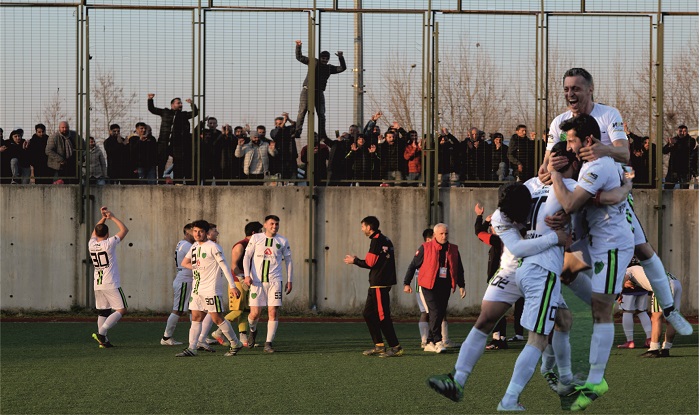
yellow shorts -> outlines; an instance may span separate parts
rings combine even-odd
[[[229,310],[232,311],[238,310],[241,311],[248,307],[249,286],[239,281],[235,282],[236,287],[241,293],[240,298],[235,298],[235,296],[229,294]]]

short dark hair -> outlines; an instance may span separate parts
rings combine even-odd
[[[205,220],[201,219],[193,222],[192,223],[192,228],[198,228],[203,230],[206,232],[208,232],[210,228],[209,222]]]
[[[36,124],[34,128],[35,128],[35,131],[40,128],[44,130],[45,132],[46,130],[46,126],[44,124],[40,123],[38,124]]]
[[[280,221],[280,218],[278,216],[274,215],[267,215],[264,220],[264,222],[266,222],[271,219],[272,219],[278,222]]]
[[[512,182],[502,185],[499,189],[499,194],[498,207],[503,214],[515,223],[525,224],[529,215],[531,200],[531,193],[525,185],[519,182]]]
[[[678,129],[688,129],[688,127],[686,125],[682,124],[678,126]]]
[[[207,119],[207,121],[212,120],[214,120],[218,122],[218,119],[216,117],[210,116]]]
[[[280,120],[284,120],[284,117],[280,116],[276,117],[275,116],[275,121]]]
[[[319,55],[319,57],[326,57],[330,58],[330,52],[326,51],[322,51]]]
[[[571,77],[580,76],[584,78],[589,85],[593,85],[593,78],[591,74],[586,70],[582,68],[571,68],[565,72],[563,77],[562,80],[562,85],[566,77]]]
[[[209,225],[210,229],[215,228],[218,226],[214,223],[211,223],[210,221]]]
[[[109,128],[110,131],[116,128],[117,129],[121,129],[119,125],[117,124],[111,124]]]
[[[361,224],[362,223],[368,226],[371,230],[376,231],[379,229],[380,223],[377,217],[373,216],[367,216],[361,220]]]
[[[147,127],[146,123],[142,122],[137,122],[135,126],[135,128],[138,128],[142,126],[145,128],[147,128]]]
[[[238,129],[243,129],[243,127],[241,126],[235,126],[234,129],[234,131]]]
[[[101,224],[97,224],[94,229],[95,235],[99,237],[104,237],[109,234],[109,229],[107,225],[103,223]]]
[[[250,222],[246,224],[244,229],[245,233],[246,236],[250,236],[256,233],[260,232],[260,231],[263,226],[260,222],[254,221],[256,222]]]
[[[577,136],[582,141],[587,137],[591,135],[600,141],[601,135],[600,128],[598,122],[591,116],[587,114],[580,114],[580,115],[562,122],[559,127],[563,131],[567,132],[570,130],[575,130]]]
[[[256,130],[261,129],[266,130],[266,127],[263,125],[258,125],[256,128]]]
[[[181,98],[177,97],[175,98],[173,98],[170,103],[171,103],[171,106],[175,101],[180,100],[181,102]]]
[[[424,230],[422,234],[424,240],[428,238],[432,238],[434,234],[434,232],[432,228],[428,228]]]
[[[522,124],[518,124],[516,128],[516,131],[525,128],[523,129],[527,129],[526,125]]]
[[[183,234],[185,234],[193,228],[192,223],[187,223],[183,228]]]
[[[562,156],[567,157],[568,161],[566,165],[557,170],[558,172],[562,173],[568,169],[575,160],[577,160],[577,156],[574,152],[567,149],[567,142],[563,141],[558,141],[553,147],[551,151],[552,156]]]

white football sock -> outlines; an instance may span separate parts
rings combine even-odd
[[[213,323],[210,313],[207,313],[201,323],[201,328],[198,340],[199,342],[206,343],[206,338],[208,334]]]
[[[189,333],[189,349],[193,350],[197,350],[198,339],[200,335],[202,326],[202,322],[192,321]]]
[[[275,337],[276,332],[278,325],[278,321],[276,320],[268,320],[267,325],[266,343],[272,343]]]
[[[419,322],[418,325],[421,338],[421,344],[426,343],[427,343],[427,339],[429,330],[429,323],[427,322]]]
[[[634,325],[633,314],[628,312],[623,312],[622,319],[622,325],[624,332],[627,341],[633,341]]]
[[[579,272],[577,277],[574,281],[566,286],[573,291],[576,296],[590,306],[591,304],[591,295],[592,289],[590,275],[590,270]]]
[[[228,320],[224,319],[222,323],[217,325],[222,334],[228,339],[231,346],[232,347],[238,344],[238,339],[233,328]]]
[[[590,369],[587,382],[593,384],[598,384],[602,381],[607,363],[609,359],[611,349],[614,339],[614,323],[593,323],[593,333],[591,338],[590,355],[589,359]]]
[[[648,280],[652,287],[657,300],[663,309],[674,306],[673,298],[667,276],[663,265],[658,256],[655,253],[649,260],[640,261],[640,264],[643,268]]]
[[[107,317],[101,316],[102,315],[98,316],[97,323],[98,333],[104,323],[106,321]]]
[[[673,345],[671,342],[669,342],[665,341],[663,344],[663,349],[671,349]]]
[[[257,330],[257,326],[258,320],[253,320],[255,321],[248,319],[249,329],[251,331],[255,331]]]
[[[659,342],[650,342],[649,350],[659,350],[661,347],[661,343]]]
[[[519,396],[522,392],[525,386],[531,378],[542,353],[538,348],[527,343],[516,360],[513,374],[502,402],[507,407],[511,407],[517,404]]]
[[[560,379],[565,384],[569,384],[573,378],[571,367],[571,348],[569,338],[569,332],[563,332],[555,330],[552,339],[552,345]]]
[[[548,344],[545,349],[542,353],[542,363],[539,371],[543,374],[552,371],[556,362],[553,347],[551,344]]]
[[[108,317],[106,319],[101,327],[99,331],[101,335],[107,336],[107,334],[108,330],[112,328],[121,319],[122,315],[122,314],[117,311],[115,311]]]
[[[166,326],[163,337],[169,338],[172,337],[180,316],[176,314],[172,313],[168,317],[167,321]]]
[[[455,373],[454,378],[460,385],[464,386],[469,375],[472,371],[476,363],[484,352],[488,336],[488,334],[474,328],[472,328],[464,342],[462,343],[455,367]]]
[[[450,340],[449,339],[448,322],[445,320],[443,320],[441,325],[441,329],[442,339],[443,345],[446,341]]]
[[[647,339],[651,337],[651,321],[649,315],[644,311],[637,314],[637,315],[645,333],[645,335]]]

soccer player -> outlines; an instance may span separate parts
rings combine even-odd
[[[369,250],[363,261],[353,255],[345,255],[344,262],[349,265],[356,265],[362,268],[370,269],[368,294],[364,309],[363,315],[375,345],[373,349],[366,350],[362,353],[367,356],[377,355],[381,357],[399,357],[404,353],[395,332],[391,315],[389,292],[392,286],[396,284],[396,271],[394,247],[392,241],[379,231],[379,220],[373,216],[367,216],[361,220],[361,230],[371,241]],[[382,335],[386,338],[389,348],[385,348]]]
[[[568,338],[572,317],[565,303],[561,298],[559,275],[562,269],[564,260],[564,247],[555,245],[533,255],[523,256],[516,271],[516,281],[525,298],[521,323],[530,333],[526,344],[516,361],[512,378],[505,394],[498,406],[498,411],[519,411],[524,409],[519,400],[520,394],[533,375],[538,362],[548,344],[548,340],[556,321],[557,329],[553,335],[553,343],[559,343],[559,347],[554,348],[560,373],[559,381],[564,385],[571,385],[573,378],[570,362],[570,348]],[[556,233],[545,221],[563,209],[556,197],[550,197],[551,188],[536,177],[527,181],[524,185],[530,189],[532,204],[526,238],[535,240]],[[572,179],[578,170],[578,161],[574,153],[566,150],[566,143],[560,143],[553,148],[553,153],[566,158],[568,163],[556,172],[562,175],[561,181],[571,192],[576,186],[576,181]],[[507,238],[512,234],[507,234],[504,244],[513,244]],[[557,350],[565,354],[557,355]]]
[[[504,244],[499,270],[490,281],[482,300],[480,315],[462,345],[454,369],[454,373],[433,376],[428,379],[428,386],[444,396],[456,402],[462,400],[464,385],[484,351],[489,334],[496,324],[514,303],[524,295],[516,283],[515,274],[519,264],[518,258],[533,255],[556,245],[565,245],[568,234],[561,229],[537,239],[523,239],[519,231],[527,224],[532,198],[529,189],[521,183],[511,183],[502,186],[499,190],[498,208],[491,216],[493,231],[500,237]]]
[[[270,353],[276,352],[272,346],[278,326],[278,309],[282,304],[282,260],[286,265],[287,280],[285,292],[287,296],[292,290],[293,267],[291,250],[288,240],[283,236],[278,234],[280,219],[274,215],[267,215],[263,223],[264,232],[252,235],[245,249],[243,260],[243,268],[246,286],[248,284],[250,295],[249,300],[250,312],[248,318],[249,331],[248,340],[248,348],[254,347],[257,334],[257,326],[262,307],[267,306],[268,313],[267,336],[263,352]]]
[[[210,313],[207,314],[202,321],[202,326],[198,342],[198,350],[210,352],[215,352],[215,350],[208,345],[212,344],[221,343],[222,345],[226,342],[220,342],[215,339],[206,337],[212,325],[212,317]],[[218,244],[218,237],[220,234],[218,230],[217,225],[213,223],[209,223],[209,230],[207,233],[207,239],[217,244]],[[217,279],[218,283],[222,283],[223,279]],[[237,287],[240,292],[240,288]]]
[[[197,356],[198,341],[202,327],[202,321],[207,313],[211,313],[212,320],[221,329],[231,346],[225,356],[235,356],[243,346],[236,336],[232,327],[222,316],[223,306],[221,295],[221,290],[218,283],[221,271],[227,280],[229,295],[240,296],[223,254],[222,249],[219,245],[207,239],[207,234],[210,228],[208,221],[199,220],[192,223],[192,231],[195,242],[190,249],[190,255],[184,258],[181,264],[184,268],[193,269],[193,284],[189,306],[192,316],[192,320],[189,335],[189,346],[175,357],[190,357]]]
[[[589,161],[608,156],[623,164],[629,161],[629,149],[621,115],[617,109],[594,102],[593,97],[594,86],[591,74],[583,68],[572,68],[565,72],[563,79],[563,90],[568,110],[555,118],[551,124],[548,139],[547,152],[539,173],[540,179],[546,183],[550,180],[547,170],[549,152],[556,141],[566,141],[567,137],[560,127],[561,122],[582,114],[588,114],[596,120],[599,126],[600,137],[581,149],[580,156],[582,160]],[[631,195],[628,201],[634,234],[635,254],[648,277],[668,322],[672,324],[681,335],[692,335],[692,327],[674,306],[673,297],[667,282],[664,266],[649,243],[636,215],[633,210],[633,202]],[[588,266],[576,260],[573,255],[567,255],[564,272],[561,273],[565,284],[584,301],[589,302],[590,279],[578,279],[575,274]]]
[[[633,255],[634,238],[628,218],[632,215],[626,202],[610,205],[603,205],[590,201],[600,191],[610,190],[617,187],[622,183],[624,174],[620,165],[607,155],[584,163],[581,169],[576,187],[572,193],[565,185],[561,175],[550,160],[548,167],[552,180],[552,185],[556,198],[567,213],[573,213],[581,209],[588,227],[588,252],[593,269],[593,276],[591,280],[591,308],[594,321],[589,360],[591,366],[586,383],[576,387],[576,398],[570,410],[583,410],[595,400],[607,392],[608,386],[603,377],[614,338],[614,324],[612,318],[612,308],[617,295],[621,291],[625,268],[619,265],[629,263]],[[560,124],[561,130],[566,132],[568,146],[582,161],[581,148],[594,144],[593,139],[600,140],[601,131],[597,121],[591,115],[581,114]]]
[[[638,261],[635,257],[628,266],[628,274],[625,275],[622,291],[617,301],[622,312],[622,325],[626,339],[625,343],[617,345],[618,349],[635,349],[634,336],[634,316],[636,315],[646,335],[645,347],[650,347],[652,324],[647,312],[649,305],[648,297],[650,292],[645,289],[628,278],[630,267],[635,266],[641,268]]]
[[[181,345],[182,343],[172,338],[174,332],[180,316],[187,312],[191,290],[192,278],[192,270],[181,266],[184,257],[189,254],[189,251],[194,241],[192,234],[192,225],[189,223],[183,227],[183,239],[178,242],[175,252],[175,260],[177,271],[176,277],[173,282],[173,308],[171,313],[168,318],[163,336],[160,342],[163,345]]]
[[[232,248],[232,273],[236,282],[236,286],[241,292],[241,296],[237,297],[233,296],[229,296],[229,312],[224,318],[232,323],[236,323],[239,331],[240,339],[247,348],[248,346],[248,340],[247,333],[248,327],[247,314],[244,318],[243,313],[249,308],[248,303],[248,285],[243,284],[244,275],[243,264],[243,257],[251,236],[262,231],[263,225],[258,221],[247,223],[244,229],[245,238],[235,243]],[[220,330],[216,330],[212,335],[220,344],[225,344],[224,337]]]
[[[651,319],[651,339],[648,351],[639,356],[643,357],[656,358],[669,357],[676,331],[673,326],[667,324],[665,336],[665,340],[662,346],[660,342],[661,332],[661,323],[663,319],[663,311],[656,298],[655,294],[652,294]],[[638,265],[633,265],[627,268],[627,272],[625,276],[625,282],[629,281],[636,285],[650,291],[651,284],[643,268]],[[679,310],[681,306],[682,288],[680,282],[675,276],[667,272],[667,278],[673,295],[675,308]]]
[[[107,336],[108,330],[114,326],[127,311],[127,305],[126,298],[121,288],[120,277],[117,261],[116,250],[117,245],[122,241],[129,231],[125,225],[109,211],[107,207],[101,207],[102,216],[94,228],[88,246],[94,269],[94,287],[96,308],[98,312],[98,332],[91,335],[99,343],[99,348],[109,348],[113,347]],[[110,219],[117,225],[119,231],[115,236],[109,237],[109,229],[105,222]]]

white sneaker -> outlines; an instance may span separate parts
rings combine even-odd
[[[210,338],[205,338],[206,344],[211,345],[219,344],[219,343],[216,339]]]
[[[443,344],[442,342],[439,342],[435,344],[435,353],[442,353],[446,351],[446,349]]]
[[[498,405],[497,407],[497,411],[505,411],[509,412],[520,411],[524,411],[526,410],[524,406],[520,403],[516,403],[516,405],[512,407],[506,407],[502,404],[502,400]]]
[[[223,334],[223,333],[217,330],[211,334],[212,338],[218,343],[224,346],[229,346],[230,344],[229,343]],[[214,343],[210,343],[209,340],[211,339],[207,339],[207,343],[212,344],[216,344]]]
[[[160,343],[162,345],[167,346],[182,345],[182,342],[179,342],[175,340],[172,337],[166,340],[165,340],[161,338]]]
[[[206,342],[198,342],[197,346],[197,350],[211,352],[215,352],[215,350],[210,347]]]
[[[458,345],[458,343],[454,342],[449,339],[445,341],[442,341],[443,346],[446,348],[450,348],[457,347]]]
[[[428,343],[427,343],[423,349],[426,352],[435,352],[436,350],[436,345],[432,342]]]
[[[665,318],[676,330],[679,334],[684,335],[690,335],[694,332],[692,326],[688,322],[680,313],[676,308],[667,316]]]

